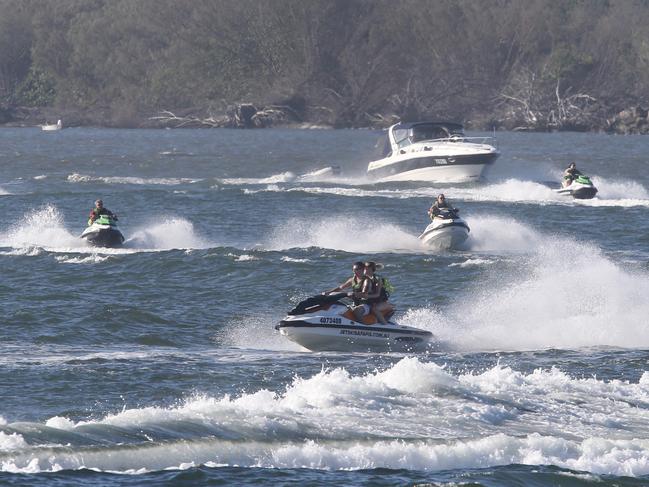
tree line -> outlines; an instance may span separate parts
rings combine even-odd
[[[134,126],[163,110],[210,115],[225,112],[230,104],[246,102],[287,107],[293,119],[342,126],[365,126],[397,119],[448,119],[469,122],[480,128],[490,126],[569,129],[601,128],[602,121],[626,107],[646,104],[649,93],[649,0],[191,0],[0,0],[0,106],[7,111],[17,107],[53,107],[98,113],[107,125]]]

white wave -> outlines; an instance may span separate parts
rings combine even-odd
[[[320,182],[345,183],[347,186],[332,186],[328,187],[300,186],[283,187],[273,183],[281,181],[266,179],[237,179],[238,184],[267,184],[267,188],[254,190],[244,189],[245,193],[272,192],[303,192],[313,194],[327,194],[357,198],[370,197],[378,197],[399,199],[414,198],[428,198],[433,199],[442,191],[452,200],[488,202],[506,202],[532,204],[611,206],[627,207],[640,206],[649,206],[649,192],[641,184],[634,181],[609,181],[599,177],[596,182],[599,192],[595,198],[590,200],[576,200],[569,196],[557,194],[552,188],[542,183],[511,178],[501,182],[478,186],[437,187],[433,186],[402,189],[381,187],[377,188],[363,186],[366,182],[356,179],[348,179],[332,178],[328,181],[315,181]],[[297,177],[291,181],[298,181]]]
[[[127,239],[125,245],[131,248],[135,247],[139,249],[170,250],[173,249],[201,249],[210,248],[212,245],[197,234],[192,223],[185,219],[179,217],[166,219],[153,217],[151,221],[162,221],[162,222],[137,229],[132,233],[132,237]]]
[[[302,263],[312,262],[310,261],[312,260],[305,258],[294,258],[287,256],[282,256],[280,260],[283,262]]]
[[[107,184],[122,184],[145,185],[176,185],[199,182],[202,179],[182,178],[146,178],[126,176],[120,177],[108,177],[85,175],[75,173],[67,176],[67,180],[72,183],[76,183],[99,182]]]
[[[641,184],[636,181],[622,180],[610,180],[606,178],[596,177],[593,182],[599,190],[595,198],[588,200],[579,200],[578,203],[584,205],[602,207],[608,207],[612,206],[621,207],[649,206],[649,191]]]
[[[43,180],[47,178],[47,175],[37,175],[39,176],[34,176],[33,179],[36,180]]]
[[[179,424],[195,424],[195,428],[212,427],[238,435],[231,440],[214,438],[211,433],[177,442],[150,440],[140,446],[106,442],[90,447],[70,445],[66,434],[60,448],[33,449],[15,440],[16,449],[0,455],[1,469],[10,472],[35,472],[85,468],[126,473],[138,473],[193,465],[280,468],[353,469],[386,468],[431,471],[489,467],[514,464],[547,465],[602,474],[638,476],[649,474],[649,372],[638,383],[590,378],[574,378],[554,368],[524,373],[499,365],[485,371],[452,373],[441,366],[406,357],[386,370],[354,375],[342,368],[324,370],[308,378],[295,377],[280,394],[263,389],[233,397],[193,396],[178,406],[129,408],[98,420],[75,422],[63,417],[50,418],[46,423],[49,435],[57,429],[83,435],[89,429],[94,439],[104,431],[109,437],[114,427],[140,434]],[[23,435],[27,444],[35,427],[31,425]]]
[[[296,174],[290,171],[281,173],[262,178],[225,178],[220,181],[224,184],[235,185],[247,185],[270,184],[290,182],[295,181],[297,178]]]
[[[263,442],[231,442],[227,441],[175,442],[138,449],[117,447],[98,451],[82,449],[77,453],[67,453],[62,450],[30,456],[14,455],[2,462],[2,471],[14,473],[36,473],[86,469],[135,475],[155,471],[176,469],[181,470],[202,465],[213,468],[229,466],[263,468],[297,468],[327,470],[352,470],[381,468],[432,471],[485,468],[515,464],[530,465],[548,465],[600,474],[637,477],[649,474],[649,440],[612,440],[604,438],[592,438],[582,442],[533,433],[520,438],[501,434],[471,440],[460,440],[450,443],[389,441],[328,444],[317,441],[269,445]]]
[[[226,326],[223,327],[219,337],[214,337],[226,346],[248,349],[282,351],[289,351],[293,352],[306,350],[298,345],[286,339],[274,330],[272,326],[269,326],[269,318],[268,314],[259,314],[251,310],[245,316],[240,318],[229,320]]]
[[[9,195],[13,194],[3,188],[1,186],[0,188],[0,196]]]
[[[196,234],[192,223],[182,218],[152,218],[160,223],[135,229],[122,248],[100,248],[91,246],[84,240],[68,231],[65,227],[63,217],[56,207],[50,205],[29,212],[6,232],[0,234],[0,247],[9,247],[13,250],[3,252],[4,255],[39,255],[42,249],[53,252],[71,252],[83,254],[91,253],[91,257],[62,257],[56,259],[63,263],[97,263],[106,259],[103,255],[124,254],[155,250],[186,249],[201,249],[208,248],[212,245]]]
[[[489,259],[475,258],[470,258],[463,262],[459,263],[453,263],[449,264],[449,267],[459,267],[463,268],[474,267],[488,266],[494,263],[494,261]]]
[[[297,174],[291,171],[284,172],[261,178],[225,178],[220,181],[224,184],[235,185],[273,185],[279,183],[301,183],[305,182],[310,183],[338,183],[355,185],[364,184],[370,182],[365,178],[344,176],[339,173],[339,168],[332,166],[327,166],[301,174]],[[268,191],[283,191],[284,189],[277,186],[270,186]]]
[[[0,431],[0,455],[5,452],[22,449],[28,446],[23,437],[17,433],[7,434],[4,432]]]
[[[235,257],[235,261],[240,262],[246,262],[250,261],[259,260],[259,258],[253,255],[247,254],[243,254]]]
[[[543,245],[548,237],[543,235],[532,228],[512,218],[486,215],[471,217],[465,219],[471,230],[464,247],[474,251],[495,252],[511,252],[520,253],[533,252]]]
[[[29,212],[16,224],[8,231],[0,234],[0,246],[24,249],[31,249],[37,246],[45,249],[68,248],[81,248],[85,247],[85,242],[68,231],[65,227],[63,217],[56,207],[49,205]],[[29,255],[34,255],[31,250]]]
[[[109,259],[109,256],[104,256],[96,254],[92,254],[84,257],[75,256],[77,257],[63,256],[58,256],[54,258],[60,263],[75,264],[94,264],[103,262]]]
[[[427,328],[445,342],[450,342],[463,349],[504,349],[508,350],[602,346],[637,348],[649,348],[649,302],[646,298],[649,293],[649,275],[644,271],[626,269],[607,258],[595,247],[570,240],[546,236],[525,258],[520,260],[515,269],[488,273],[459,295],[447,310],[418,309],[410,312],[398,321],[407,324]]]
[[[262,246],[269,250],[285,250],[293,248],[304,248],[315,247],[332,249],[363,254],[394,251],[405,252],[421,252],[427,250],[418,238],[394,224],[364,217],[341,216],[317,220],[293,219],[275,229],[268,242]]]

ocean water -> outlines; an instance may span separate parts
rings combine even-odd
[[[361,130],[119,130],[70,128],[52,134],[33,129],[0,129],[0,485],[64,485],[528,485],[647,485],[649,476],[649,138],[582,134],[497,133],[502,155],[481,184],[372,183],[363,174],[379,133]],[[279,336],[273,326],[301,299],[342,282],[357,259],[377,260],[395,287],[396,320],[434,332],[440,347],[426,354],[311,353]],[[422,246],[417,238],[427,223],[426,210],[440,190],[459,208],[472,229],[466,251],[436,253]],[[93,203],[99,196],[118,216],[127,241],[122,249],[94,249],[78,239]],[[548,186],[573,159],[601,190],[593,201],[577,201],[555,195]],[[336,164],[343,172],[337,176],[323,174],[322,169]]]

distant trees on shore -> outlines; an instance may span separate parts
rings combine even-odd
[[[637,0],[201,0],[0,0],[0,107],[51,106],[100,112],[108,124],[135,125],[162,110],[199,111],[207,116],[225,112],[229,104],[244,102],[287,105],[296,119],[342,126],[364,126],[394,117],[405,119],[435,118],[473,121],[476,126],[500,125],[508,127],[593,129],[626,107],[646,104],[649,97],[649,2]]]

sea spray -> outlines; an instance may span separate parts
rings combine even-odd
[[[0,234],[0,246],[19,248],[25,247],[62,248],[84,247],[86,244],[78,236],[74,235],[66,229],[63,217],[59,210],[54,205],[48,205],[30,211],[7,231]]]
[[[406,313],[401,322],[428,329],[441,339],[450,342],[462,349],[483,349],[514,350],[548,348],[574,348],[594,346],[611,346],[635,348],[649,347],[649,302],[645,299],[649,292],[649,274],[627,269],[609,259],[596,247],[567,239],[545,236],[542,245],[532,246],[529,254],[522,258],[516,267],[506,272],[489,267],[483,277],[455,297],[451,305],[442,310],[417,310]]]
[[[401,228],[395,224],[368,217],[358,216],[344,216],[340,215],[318,220],[293,219],[275,229],[268,242],[263,246],[270,250],[284,250],[292,248],[302,248],[317,247],[357,253],[372,253],[396,251],[403,252],[420,252],[426,248],[419,239]]]
[[[186,219],[178,217],[160,218],[153,216],[149,219],[154,223],[134,230],[131,237],[127,239],[126,245],[131,248],[154,249],[160,250],[181,249],[201,249],[211,247],[210,243],[205,240],[197,234],[192,223]]]

